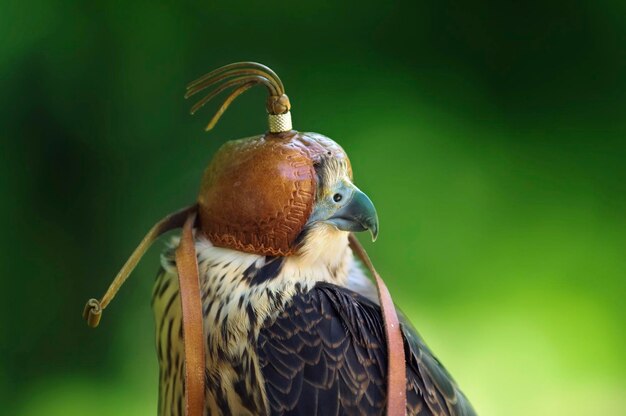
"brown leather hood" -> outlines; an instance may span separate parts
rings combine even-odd
[[[296,251],[295,242],[311,214],[315,200],[317,181],[314,165],[323,157],[335,157],[349,160],[343,149],[331,139],[316,133],[302,133],[293,131],[259,136],[230,141],[221,147],[209,165],[204,174],[198,199],[200,228],[214,245],[255,254],[288,256]]]

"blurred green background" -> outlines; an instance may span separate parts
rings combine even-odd
[[[233,61],[254,60],[268,64],[281,75],[292,102],[295,128],[323,133],[340,142],[351,156],[357,183],[376,203],[382,227],[378,242],[366,245],[396,300],[463,388],[481,415],[573,415],[626,414],[626,158],[626,3],[619,1],[535,1],[303,2],[159,2],[3,1],[0,7],[0,112],[2,217],[0,327],[0,402],[6,415],[152,415],[156,413],[157,373],[149,298],[163,242],[156,244],[110,307],[99,330],[89,330],[80,317],[85,299],[101,294],[145,232],[158,218],[194,200],[203,168],[224,140],[261,133],[266,127],[262,88],[240,97],[210,135],[202,132],[211,115],[208,108],[192,118],[182,97],[186,83],[209,70]]]

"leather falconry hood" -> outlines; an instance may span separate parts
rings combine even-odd
[[[348,159],[342,148],[330,139],[316,133],[300,133],[292,130],[284,133],[270,133],[260,136],[231,141],[223,145],[214,157],[204,174],[198,199],[199,228],[214,245],[262,255],[281,256],[293,255],[297,250],[296,242],[310,215],[315,201],[317,178],[314,166],[322,156]]]
[[[192,114],[224,91],[231,90],[205,129],[211,130],[232,102],[241,94],[256,84],[262,84],[268,92],[266,107],[270,129],[265,134],[226,142],[217,152],[205,170],[196,204],[169,215],[153,226],[124,265],[101,300],[89,299],[82,314],[90,326],[95,327],[99,324],[102,313],[149,247],[161,234],[176,228],[184,228],[180,245],[176,253],[183,313],[183,327],[185,350],[186,415],[201,416],[204,410],[204,344],[198,271],[193,232],[201,233],[215,245],[254,254],[276,256],[289,256],[297,254],[299,237],[313,209],[318,182],[315,167],[322,158],[343,158],[350,167],[349,158],[342,148],[329,138],[317,133],[302,133],[292,129],[290,103],[281,80],[270,68],[254,62],[241,62],[224,66],[205,75],[188,85],[185,99],[210,88],[209,92],[191,108]],[[402,337],[394,307],[388,292],[363,249],[354,236],[350,236],[351,247],[370,270],[377,283],[386,330],[388,349],[388,415],[404,415],[406,382]]]

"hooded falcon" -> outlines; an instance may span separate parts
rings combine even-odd
[[[202,359],[195,368],[204,388],[189,391],[202,398],[197,415],[384,415],[391,401],[387,383],[399,353],[406,363],[406,415],[472,415],[476,414],[450,375],[404,317],[395,331],[401,352],[391,346],[387,316],[389,302],[377,297],[377,290],[353,252],[351,233],[368,231],[375,240],[379,229],[377,212],[370,198],[354,184],[350,161],[344,150],[330,138],[316,133],[302,133],[292,129],[289,101],[276,74],[264,65],[246,62],[228,65],[202,77],[189,86],[188,97],[219,82],[224,83],[194,106],[192,113],[226,88],[234,88],[209,125],[210,130],[235,97],[257,83],[268,88],[269,133],[224,143],[205,171],[197,202],[189,227],[180,240],[175,238],[161,256],[161,266],[152,295],[159,366],[159,415],[189,415],[186,401],[193,395],[186,392],[186,341],[189,319],[185,313],[187,280],[178,280],[185,275],[188,262],[178,255],[180,247],[190,244],[199,294],[197,322]],[[90,299],[84,313],[90,325],[97,326],[101,313],[152,241],[161,233],[173,228],[174,217],[167,217],[150,231],[101,300]],[[403,378],[395,391],[402,393]]]
[[[369,231],[375,240],[378,233],[378,217],[371,199],[354,185],[348,158],[340,147],[327,137],[312,133],[302,133],[300,138],[329,151],[323,152],[314,165],[316,184],[311,212],[292,244],[294,251],[287,255],[256,254],[218,245],[210,240],[211,233],[197,234],[195,239],[202,302],[203,328],[206,339],[206,413],[212,415],[251,415],[272,414],[329,415],[346,414],[377,415],[385,413],[387,354],[382,319],[375,288],[356,260],[348,243],[349,232]],[[181,309],[174,252],[175,243],[162,256],[162,270],[157,279],[153,294],[153,306],[155,314],[157,350],[160,366],[159,411],[161,415],[184,415],[184,379]],[[473,415],[471,407],[450,376],[407,321],[402,321],[407,365],[407,415]],[[253,214],[269,196],[247,192],[238,194],[239,205],[247,205]],[[228,143],[219,151],[205,176],[217,175],[215,168],[237,145],[237,141]],[[231,207],[215,214],[215,218],[235,217]],[[247,166],[238,165],[236,171],[247,170]],[[203,191],[198,202],[203,206]]]

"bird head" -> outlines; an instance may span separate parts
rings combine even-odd
[[[331,139],[316,133],[302,133],[291,130],[280,134],[269,133],[265,135],[227,142],[215,155],[204,175],[198,200],[200,229],[214,245],[256,254],[288,256],[312,250],[331,249],[334,241],[347,241],[348,232],[369,231],[375,240],[378,233],[378,221],[375,208],[369,197],[353,184],[351,164],[344,150]]]

